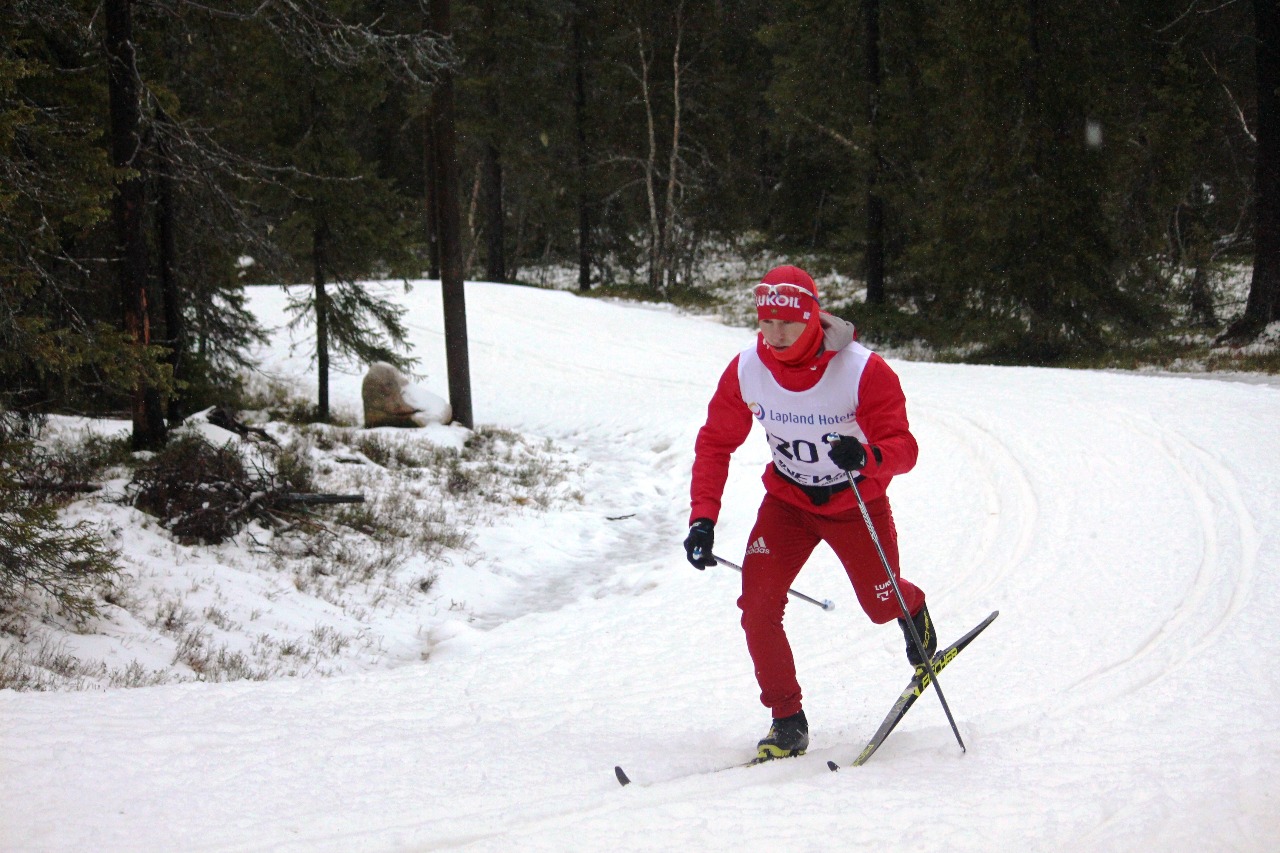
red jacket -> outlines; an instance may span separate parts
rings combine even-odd
[[[878,354],[872,354],[862,373],[858,390],[857,423],[876,452],[870,452],[858,488],[865,501],[882,497],[893,476],[913,469],[919,452],[916,440],[909,430],[904,393],[897,375]],[[717,521],[732,452],[744,443],[755,419],[741,395],[738,378],[738,356],[734,357],[723,373],[708,407],[707,419],[697,436],[692,474],[690,522],[701,517]],[[788,390],[797,391],[812,387],[825,373],[833,351],[852,342],[852,326],[823,315],[826,348],[811,363],[798,370],[785,368],[769,355],[761,337],[756,346],[775,381]],[[814,505],[802,490],[779,475],[771,463],[761,477],[768,494],[819,515],[834,515],[856,509],[857,501],[849,490],[834,494],[826,504]]]

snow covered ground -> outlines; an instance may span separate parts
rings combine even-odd
[[[808,756],[752,769],[709,772],[749,757],[767,726],[736,619],[737,574],[723,567],[695,572],[682,559],[692,442],[720,370],[753,334],[656,306],[617,304],[524,287],[467,285],[475,419],[575,453],[580,500],[477,520],[471,551],[446,559],[429,603],[392,609],[379,622],[393,642],[379,666],[354,667],[337,676],[56,693],[0,692],[0,848],[6,851],[829,850],[1274,850],[1280,847],[1280,678],[1272,662],[1280,651],[1280,389],[1270,385],[1113,373],[892,362],[902,378],[921,451],[919,466],[891,487],[906,576],[924,588],[944,642],[997,608],[1002,616],[940,678],[969,750],[962,755],[933,694],[926,695],[867,766],[828,773],[825,761],[850,762],[909,676],[898,628],[868,623],[829,551],[819,549],[795,588],[837,603],[833,613],[796,601],[787,615],[814,739]],[[740,557],[760,494],[766,446],[756,435],[736,455],[717,538],[726,557]],[[427,387],[446,392],[439,285],[421,281],[403,299]],[[282,335],[264,359],[272,374],[313,395],[312,370]],[[154,530],[128,557],[162,575],[173,555]],[[334,377],[334,405],[359,412],[359,375]],[[274,322],[285,296],[278,288],[254,290],[253,309]],[[620,788],[611,769],[621,763],[637,784]],[[221,596],[243,595],[224,577]]]

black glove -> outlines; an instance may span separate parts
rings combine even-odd
[[[868,460],[866,450],[862,443],[851,437],[842,436],[830,442],[829,458],[841,469],[847,472],[859,471],[866,465]]]
[[[683,544],[686,551],[688,562],[701,571],[704,567],[718,565],[712,554],[714,539],[714,522],[706,518],[699,518],[694,521]]]

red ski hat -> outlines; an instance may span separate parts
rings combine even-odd
[[[808,273],[796,266],[784,265],[771,269],[753,290],[756,302],[759,320],[779,319],[788,322],[808,322],[817,316],[819,305],[816,285]]]

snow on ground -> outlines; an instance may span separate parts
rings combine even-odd
[[[1115,373],[892,362],[901,375],[921,453],[919,466],[891,487],[906,576],[924,588],[944,640],[998,608],[1002,615],[940,678],[969,751],[962,755],[933,694],[924,697],[867,766],[828,773],[825,761],[850,762],[908,677],[898,628],[868,623],[829,551],[818,550],[795,587],[837,605],[831,614],[797,601],[787,615],[814,738],[808,756],[748,770],[709,772],[749,757],[767,726],[736,619],[737,574],[721,567],[698,573],[682,560],[692,442],[720,370],[752,334],[662,308],[619,304],[527,288],[469,283],[467,307],[475,419],[575,453],[582,501],[477,519],[473,550],[441,567],[438,595],[466,597],[464,610],[394,611],[420,645],[395,665],[334,676],[61,693],[0,693],[0,849],[17,851],[382,850],[1273,850],[1280,846],[1280,678],[1277,674],[1280,542],[1280,390],[1273,386]],[[759,499],[766,446],[756,435],[736,454],[717,538],[726,557],[740,556]],[[403,299],[427,388],[446,389],[439,285],[421,281]],[[313,394],[306,357],[289,354],[282,332],[267,369]],[[334,403],[358,412],[359,376],[334,378]],[[277,319],[285,297],[278,288],[253,292],[254,311]],[[131,556],[164,572],[166,544]],[[618,787],[612,765],[625,766],[636,784]]]

